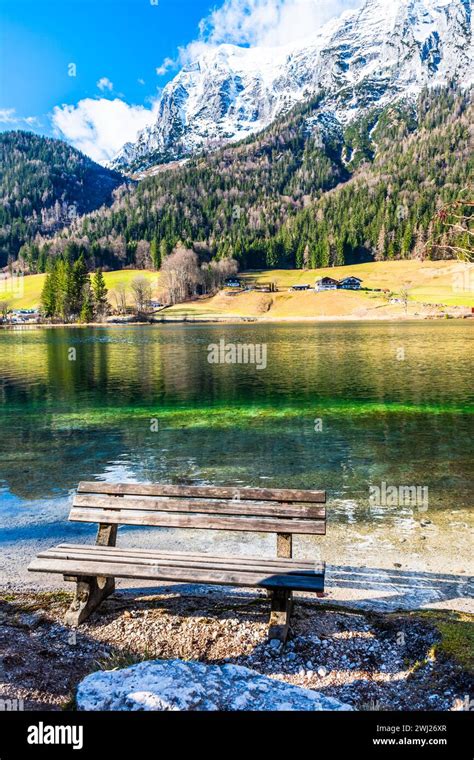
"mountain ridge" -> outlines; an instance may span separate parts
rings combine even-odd
[[[121,187],[110,210],[104,208],[77,219],[54,239],[42,241],[49,260],[61,254],[72,260],[82,252],[92,268],[160,267],[162,259],[179,243],[195,251],[202,262],[233,256],[243,268],[315,268],[374,260],[429,257],[450,258],[453,254],[437,212],[445,205],[463,200],[472,172],[472,93],[452,84],[446,88],[426,89],[414,104],[397,102],[376,113],[363,116],[340,133],[336,131],[308,129],[308,121],[320,118],[317,98],[292,110],[254,137],[148,177],[134,186]],[[37,252],[32,247],[25,257],[30,271],[42,271]],[[462,249],[468,247],[468,229],[459,235]],[[425,246],[438,240],[443,246]]]
[[[323,92],[321,112],[343,127],[358,118],[363,111],[376,106],[381,108],[401,97],[416,97],[424,87],[444,84],[453,79],[468,86],[473,82],[470,67],[473,58],[471,6],[468,0],[396,0],[388,5],[384,0],[366,0],[361,9],[345,12],[322,27],[317,33],[298,43],[277,48],[246,48],[225,44],[208,49],[198,60],[182,69],[164,89],[159,103],[156,124],[141,131],[136,143],[127,143],[111,163],[112,167],[124,172],[141,171],[155,165],[189,157],[256,134],[297,104]]]
[[[50,235],[71,223],[76,216],[92,211],[104,204],[113,202],[113,190],[127,180],[119,174],[101,166],[65,142],[23,131],[14,130],[0,133],[0,266],[4,266],[11,257],[15,258],[24,243],[32,241],[38,233]]]

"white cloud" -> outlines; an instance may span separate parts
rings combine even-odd
[[[102,91],[108,90],[111,91],[113,90],[113,84],[107,77],[103,77],[98,80],[97,85],[98,89]]]
[[[160,66],[156,68],[156,74],[159,76],[166,74],[169,70],[176,66],[176,61],[170,57],[166,57],[163,62]]]
[[[223,0],[220,6],[214,10],[200,23],[198,39],[179,49],[175,61],[168,56],[156,69],[157,76],[163,76],[172,69],[195,60],[209,48],[222,43],[253,46],[274,46],[294,43],[315,33],[325,22],[347,10],[361,5],[363,0]],[[157,113],[156,92],[150,108],[128,105],[123,99],[88,98],[81,100],[76,106],[68,105],[58,106],[54,109],[52,120],[57,136],[64,138],[98,162],[104,163],[113,158],[126,142],[135,140],[139,131],[155,122]],[[113,90],[113,84],[106,76],[97,81],[97,87],[103,92]],[[10,109],[5,109],[5,117],[9,118]],[[144,84],[144,80],[138,79],[139,84]]]
[[[39,118],[35,116],[22,117],[17,115],[15,108],[6,108],[4,109],[0,109],[0,123],[5,124],[9,124],[19,126],[24,126],[25,124],[31,127],[37,127],[42,125]]]
[[[362,0],[224,0],[223,4],[212,12],[209,16],[200,22],[200,39],[209,44],[229,43],[254,46],[274,46],[292,43],[314,34],[322,25],[332,18],[340,15],[344,11],[362,5]]]
[[[3,109],[0,109],[0,123],[14,123],[18,120],[17,118],[15,109],[11,108],[7,108]]]
[[[199,23],[199,38],[180,48],[176,59],[166,58],[162,65],[156,69],[158,74],[163,74],[170,69],[185,65],[196,60],[210,47],[225,43],[254,47],[258,46],[271,47],[291,44],[312,36],[329,20],[341,15],[345,11],[360,7],[364,0],[223,0],[222,4]]]
[[[72,145],[86,154],[97,162],[104,163],[113,158],[125,143],[136,139],[139,131],[154,122],[156,117],[154,104],[149,108],[138,106],[130,105],[117,98],[113,100],[87,98],[78,102],[76,106],[68,105],[58,106],[54,108],[52,120],[57,136],[63,139],[67,139]]]

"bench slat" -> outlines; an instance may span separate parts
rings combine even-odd
[[[100,562],[89,560],[66,560],[51,558],[36,558],[28,569],[34,572],[60,573],[69,577],[113,577],[162,581],[211,584],[252,587],[273,588],[285,588],[293,590],[319,592],[323,590],[324,578],[322,574],[309,575],[287,572],[283,574],[270,571],[266,572],[228,568],[229,570],[206,568],[155,566],[151,565],[125,564],[120,561]]]
[[[282,503],[222,500],[184,499],[166,497],[156,498],[149,497],[145,498],[81,493],[76,495],[73,500],[73,507],[82,507],[108,509],[121,509],[149,511],[164,511],[190,513],[203,513],[219,515],[239,515],[267,517],[310,519],[317,519],[324,520],[326,516],[326,506],[304,503],[299,504],[291,503]]]
[[[69,548],[57,547],[38,554],[39,559],[55,559],[73,561],[87,560],[97,562],[119,562],[125,565],[136,565],[176,567],[187,567],[195,569],[230,570],[242,570],[246,572],[277,573],[295,572],[299,575],[311,575],[324,573],[324,564],[305,563],[294,560],[282,560],[270,563],[258,558],[253,558],[245,563],[241,563],[238,557],[224,557],[205,555],[192,557],[187,555],[173,556],[173,554],[153,552],[144,552],[137,550],[133,553],[129,552],[125,553],[119,549],[111,551],[106,547],[97,552],[96,547],[84,548]]]
[[[238,496],[241,500],[272,501],[281,502],[326,503],[326,491],[310,490],[280,489],[197,486],[162,484],[118,484],[98,482],[81,482],[78,487],[78,493],[121,495],[154,496],[187,497],[197,497],[221,499],[234,499]]]
[[[178,528],[259,532],[285,533],[315,535],[325,535],[326,529],[325,520],[313,520],[258,517],[207,515],[203,514],[189,514],[145,511],[136,509],[106,509],[79,507],[73,507],[68,518],[73,521],[125,525],[135,525]]]
[[[84,552],[99,550],[103,548],[113,556],[141,556],[153,558],[160,558],[160,557],[186,560],[191,559],[201,561],[218,561],[223,560],[231,562],[235,561],[242,565],[253,565],[256,561],[264,562],[266,566],[282,566],[282,563],[297,563],[300,568],[307,569],[312,569],[318,565],[324,568],[324,563],[317,562],[309,560],[292,559],[288,560],[284,558],[272,557],[262,557],[242,556],[238,555],[231,557],[220,555],[214,555],[195,552],[162,551],[158,551],[151,549],[142,549],[126,547],[101,547],[94,544],[87,545],[83,544],[61,544],[48,551],[57,550],[65,551]],[[43,556],[44,552],[40,556]]]

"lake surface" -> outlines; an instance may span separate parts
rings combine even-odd
[[[71,531],[89,531],[90,527],[65,525],[70,495],[80,480],[184,482],[327,489],[330,517],[333,522],[362,525],[412,515],[413,506],[373,505],[368,498],[370,485],[429,487],[429,510],[467,509],[473,505],[472,444],[474,397],[472,378],[472,324],[457,322],[333,323],[278,325],[165,325],[146,327],[21,329],[0,331],[0,540],[9,543],[40,535],[46,540],[71,538]],[[223,339],[228,343],[257,343],[267,346],[267,369],[247,365],[209,364],[207,347]]]

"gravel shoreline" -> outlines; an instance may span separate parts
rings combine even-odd
[[[63,592],[35,593],[3,593],[0,598],[0,698],[22,700],[25,710],[74,709],[75,688],[83,677],[94,670],[124,667],[145,659],[179,659],[242,665],[265,675],[324,693],[360,710],[466,710],[466,696],[474,692],[474,678],[469,668],[445,651],[442,633],[444,624],[461,636],[472,635],[472,615],[442,611],[427,613],[378,613],[344,608],[301,599],[295,604],[289,641],[283,646],[267,639],[269,603],[265,592],[250,593],[218,588],[171,586],[160,593],[121,591],[109,599],[77,630],[66,627],[61,620],[72,596]]]
[[[144,659],[179,659],[242,665],[272,678],[319,691],[359,710],[462,710],[474,692],[472,669],[463,660],[464,653],[474,651],[471,541],[472,518],[468,510],[451,510],[416,519],[350,526],[332,522],[329,535],[320,543],[297,537],[294,556],[326,560],[326,591],[323,600],[297,595],[289,641],[283,649],[267,640],[269,605],[265,592],[167,584],[152,589],[145,583],[118,581],[118,591],[76,631],[63,625],[64,613],[71,600],[72,587],[59,576],[27,573],[28,562],[41,550],[71,537],[51,535],[3,544],[0,559],[0,699],[21,699],[26,710],[72,708],[77,683],[94,669],[124,667]],[[128,534],[125,542],[142,547],[167,545],[168,549],[209,551],[212,541],[201,532],[136,532]],[[255,554],[256,544],[224,534],[220,536],[219,553],[240,555]],[[270,539],[260,540],[262,556],[274,556],[275,548]]]
[[[294,543],[294,557],[326,562],[326,601],[374,611],[414,610],[427,607],[474,613],[474,595],[472,551],[473,530],[472,511],[465,509],[434,511],[427,517],[400,519],[396,517],[379,522],[348,525],[344,522],[330,522],[327,535],[323,539],[297,536]],[[72,586],[64,582],[62,576],[27,572],[27,568],[33,556],[59,543],[94,543],[96,530],[94,526],[87,534],[74,532],[75,525],[65,520],[59,532],[55,531],[57,523],[53,521],[51,533],[47,524],[38,526],[38,536],[2,543],[0,555],[0,590],[7,593],[70,590]],[[275,536],[240,536],[223,531],[217,538],[206,531],[159,531],[138,529],[120,535],[119,544],[159,550],[209,552],[231,556],[276,556]],[[149,582],[118,581],[118,589],[149,587]],[[29,523],[25,527],[30,532]]]

